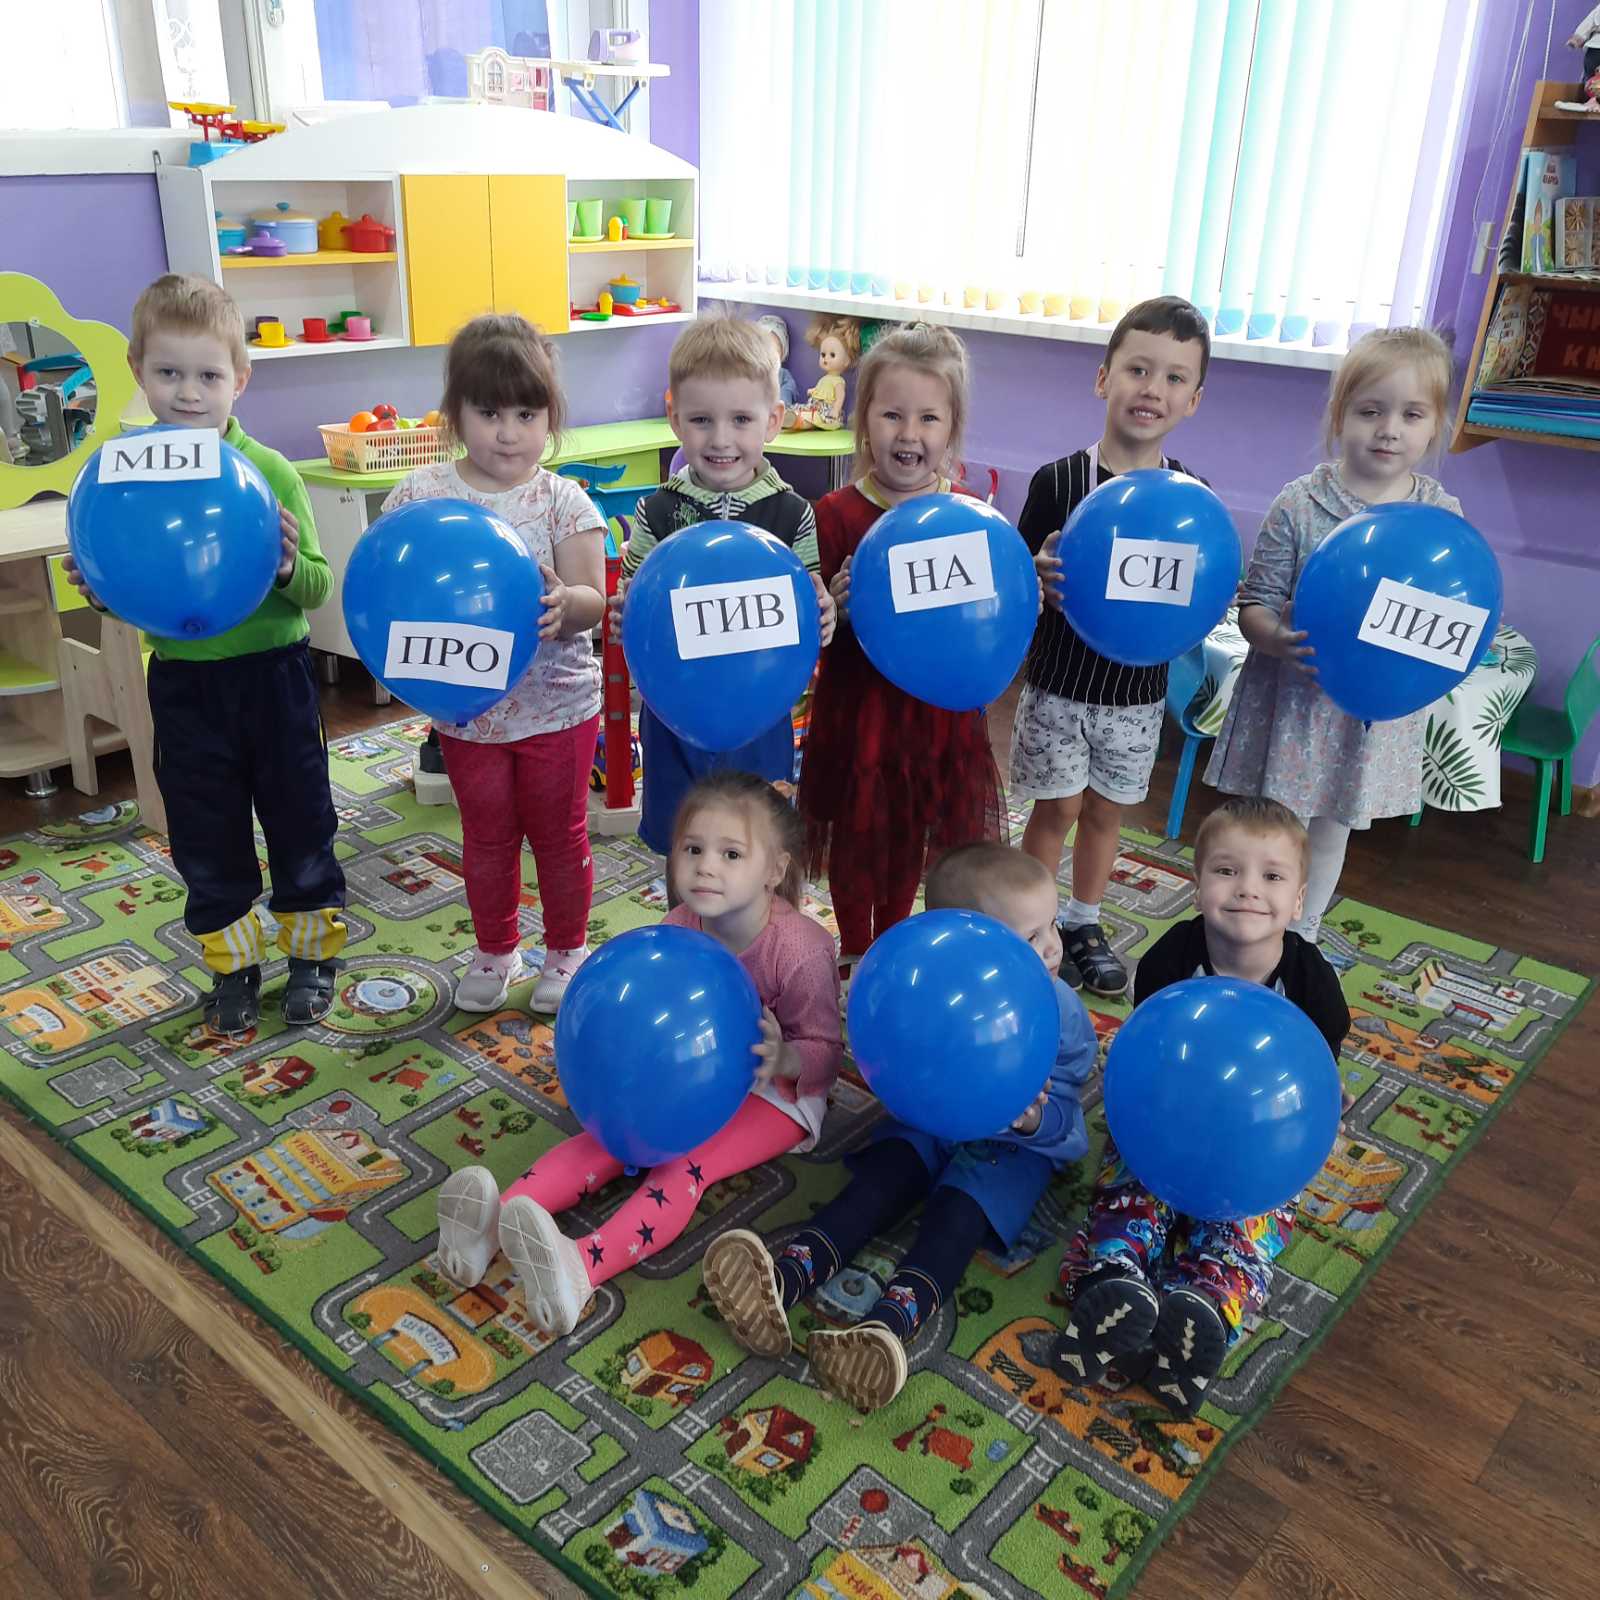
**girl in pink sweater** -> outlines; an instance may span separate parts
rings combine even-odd
[[[686,1228],[707,1185],[792,1150],[810,1150],[816,1143],[842,1053],[837,964],[833,938],[801,912],[803,827],[791,806],[768,783],[747,774],[718,771],[690,789],[677,812],[669,866],[680,903],[665,919],[666,924],[702,930],[737,955],[755,984],[764,1008],[754,1087],[727,1126],[687,1155],[652,1169],[629,1198],[598,1229],[575,1240],[561,1233],[552,1215],[595,1193],[625,1169],[586,1131],[557,1144],[502,1196],[489,1169],[470,1165],[446,1179],[439,1197],[439,1260],[446,1274],[465,1286],[480,1282],[498,1245],[523,1284],[529,1318],[557,1337],[574,1329],[594,1287],[672,1244]]]

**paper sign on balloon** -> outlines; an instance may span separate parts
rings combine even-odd
[[[1386,578],[1380,580],[1358,631],[1358,637],[1367,643],[1445,668],[1464,671],[1471,663],[1490,613],[1487,609]]]
[[[429,621],[391,621],[389,630],[383,678],[419,679],[485,689],[506,690],[514,637],[510,632],[461,623]]]
[[[935,609],[996,598],[987,530],[983,530],[899,544],[889,552],[888,565],[893,610],[898,613]]]
[[[686,660],[752,652],[799,644],[796,589],[792,579],[781,574],[769,578],[751,579],[676,588],[670,591],[673,624],[679,659]]]
[[[108,441],[99,453],[99,483],[156,482],[217,479],[221,476],[220,436],[215,429],[168,429],[148,431]]]
[[[1115,536],[1112,541],[1105,593],[1105,599],[1165,604],[1186,607],[1190,605],[1199,555],[1199,547],[1193,544]]]

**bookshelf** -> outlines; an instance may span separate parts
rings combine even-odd
[[[1566,291],[1600,293],[1600,276],[1571,273],[1532,274],[1500,270],[1500,243],[1513,223],[1519,195],[1520,160],[1513,176],[1500,235],[1496,240],[1481,313],[1460,396],[1450,447],[1453,452],[1461,452],[1502,439],[1595,451],[1600,450],[1600,439],[1508,428],[1468,420],[1468,412],[1490,325],[1503,284],[1527,283]],[[1583,100],[1583,90],[1579,84],[1541,81],[1536,84],[1520,149],[1575,146],[1579,127],[1586,123],[1600,127],[1600,114],[1559,110],[1555,102]]]

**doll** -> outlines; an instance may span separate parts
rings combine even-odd
[[[778,316],[769,314],[756,318],[756,326],[767,332],[773,340],[778,352],[779,364],[779,398],[785,408],[786,415],[798,402],[798,388],[793,376],[786,365],[789,353],[789,333],[786,323]]]
[[[854,364],[860,353],[860,325],[856,319],[848,317],[817,317],[806,332],[807,342],[817,349],[823,374],[808,393],[806,404],[793,408],[786,408],[783,426],[785,430],[828,429],[843,428],[845,420],[845,374]]]

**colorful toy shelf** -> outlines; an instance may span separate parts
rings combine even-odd
[[[445,344],[464,321],[485,311],[519,312],[550,333],[588,332],[692,317],[695,307],[697,169],[656,146],[578,118],[531,114],[520,108],[477,104],[415,106],[295,128],[197,167],[160,166],[157,174],[170,267],[227,283],[252,329],[259,316],[278,318],[292,339],[306,317],[332,318],[353,309],[371,317],[375,339],[368,344],[292,342],[281,348],[251,348],[253,361]],[[280,257],[223,256],[218,249],[216,217],[249,221],[283,206],[314,218],[370,216],[394,232],[394,250],[378,253],[332,250]],[[569,205],[599,200],[602,227],[625,201],[656,201],[651,214],[670,217],[671,239],[570,240]],[[665,300],[681,310],[602,323],[571,320],[570,307],[594,307],[609,281],[626,274],[650,300]]]
[[[268,268],[280,270],[305,267],[334,265],[355,267],[399,262],[398,252],[317,251],[313,253],[275,257],[239,256],[227,255],[220,258],[220,267],[226,271]]]

